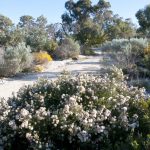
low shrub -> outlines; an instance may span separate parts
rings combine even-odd
[[[133,38],[129,39],[113,39],[115,40],[105,42],[101,47],[101,50],[105,52],[121,52],[128,51],[125,53],[130,53],[134,51],[139,53],[143,53],[145,48],[147,48],[148,41],[145,37],[145,39],[141,38],[137,39],[139,38]],[[129,45],[130,43],[130,49],[126,49],[126,46]]]
[[[12,76],[16,74],[20,71],[20,66],[17,59],[12,59],[14,60],[6,60],[0,64],[0,77],[5,77]]]
[[[96,55],[93,49],[86,45],[83,45],[81,48],[81,54],[89,56],[92,55]]]
[[[145,39],[141,38],[139,39],[135,38],[131,38],[133,39],[117,39],[110,42],[110,41],[105,43],[101,48],[102,51],[108,53],[109,51],[109,55],[113,63],[124,70],[125,70],[124,74],[125,73],[129,74],[130,77],[136,77],[140,78],[145,76],[143,76],[145,74],[145,70],[150,68],[150,48],[148,44],[148,39]],[[146,76],[149,76],[148,73]]]
[[[33,60],[35,64],[39,65],[40,64],[46,64],[51,61],[53,60],[51,56],[46,52],[44,51],[39,51],[41,52],[37,52],[33,53],[33,59],[35,60]]]
[[[76,57],[80,54],[80,45],[72,39],[70,38],[65,38],[62,42],[60,46],[54,51],[54,55],[56,59],[64,59]]]
[[[24,69],[29,68],[32,62],[31,50],[30,47],[26,46],[25,43],[19,43],[18,45],[13,47],[14,46],[9,46],[0,50],[4,51],[3,52],[2,61],[0,63],[0,76],[10,76],[14,75],[19,72],[23,71]]]
[[[58,43],[56,41],[52,40],[48,40],[45,45],[44,48],[49,54],[53,53],[57,48],[58,47]]]
[[[72,150],[80,149],[87,150],[85,149],[113,150],[111,149],[120,150],[124,150],[131,149],[135,150],[139,149],[150,150],[150,101],[143,88],[139,89],[134,87],[128,87],[127,83],[124,80],[123,72],[115,67],[109,76],[107,73],[104,77],[84,74],[85,75],[79,75],[75,77],[69,75],[63,76],[54,81],[41,80],[31,86],[26,86],[19,90],[17,96],[10,97],[8,101],[4,100],[0,100],[0,132],[1,146],[6,149],[13,149],[17,150],[22,149],[40,149],[38,150],[59,149]]]

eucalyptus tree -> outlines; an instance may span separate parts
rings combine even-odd
[[[138,10],[136,14],[136,18],[138,19],[138,22],[140,26],[138,30],[138,32],[142,33],[144,36],[150,37],[150,4],[148,5],[143,9]]]
[[[108,22],[108,17],[106,18],[105,19],[106,15],[104,15],[112,12],[109,10],[110,6],[110,3],[105,1],[106,0],[99,0],[97,4],[92,4],[92,1],[90,0],[79,0],[75,2],[73,0],[69,0],[65,3],[65,7],[67,11],[67,12],[62,15],[62,23],[66,30],[65,33],[74,36],[76,40],[80,41],[81,44],[86,45],[92,45],[101,43],[106,40],[105,29],[105,23]]]
[[[20,30],[14,25],[11,19],[3,15],[0,15],[0,46],[8,47],[7,46],[9,45],[14,46],[18,44],[20,42],[22,42],[22,34]]]

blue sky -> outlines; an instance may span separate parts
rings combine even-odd
[[[41,15],[43,15],[46,17],[47,17],[49,23],[53,23],[60,22],[61,20],[61,13],[62,15],[65,11],[64,5],[66,1],[67,0],[1,0],[0,5],[0,14],[2,14],[10,18],[16,23],[19,21],[19,17],[23,15],[30,15],[36,18],[37,17]],[[145,7],[145,5],[150,4],[150,0],[108,0],[111,4],[113,12],[119,14],[119,16],[123,17],[124,18],[132,18],[133,22],[136,23],[137,23],[137,21],[135,17],[135,13],[140,9]],[[99,0],[92,0],[92,2],[96,2]]]

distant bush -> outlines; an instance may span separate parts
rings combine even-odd
[[[103,46],[102,44],[101,50],[104,52],[110,52],[111,60],[112,58],[116,65],[124,70],[126,70],[126,72],[132,72],[132,74],[136,74],[136,72],[139,72],[138,67],[148,68],[146,67],[148,66],[147,64],[149,56],[147,53],[148,53],[148,41],[147,39],[139,38],[141,39],[135,38],[131,38],[133,39],[116,39],[112,41],[106,42]]]
[[[84,55],[90,56],[91,55],[96,55],[93,49],[87,45],[83,45],[81,48],[81,54]]]
[[[80,54],[80,48],[79,44],[72,39],[71,38],[68,38],[64,39],[59,47],[58,47],[54,53],[55,57],[59,59],[64,59],[76,57]]]
[[[52,40],[47,40],[47,41],[44,47],[45,51],[46,51],[50,54],[54,52],[58,47],[58,43],[56,41]]]
[[[30,66],[32,62],[31,51],[30,47],[28,47],[24,44],[26,43],[19,43],[17,46],[13,47],[14,46],[9,46],[5,48],[1,49],[3,50],[3,57],[2,55],[3,61],[1,61],[0,66],[0,76],[9,76],[14,75],[19,72],[20,72],[29,67],[30,67]]]
[[[115,39],[111,41],[106,42],[106,43],[101,46],[101,50],[104,52],[111,52],[118,53],[122,53],[127,56],[131,56],[132,58],[131,54],[132,55],[140,56],[143,55],[146,48],[148,44],[148,40],[147,39],[139,38],[141,39],[135,38],[131,38],[130,40],[128,39]]]
[[[43,150],[54,149],[52,150],[61,149],[69,150],[71,149],[75,150],[79,149],[84,150],[97,150],[95,149],[104,150],[149,150],[150,148],[150,103],[144,89],[140,89],[133,87],[128,87],[127,83],[124,81],[124,77],[122,71],[114,67],[109,76],[107,73],[104,77],[84,74],[84,75],[73,76],[67,75],[60,78],[54,81],[41,80],[32,86],[26,86],[21,89],[16,96],[11,97],[8,101],[4,100],[0,100],[0,132],[1,146],[5,149],[25,150],[30,149],[36,149]]]
[[[37,65],[41,64],[45,64],[53,60],[51,56],[46,52],[44,51],[39,51],[41,52],[37,52],[33,53],[33,59],[35,60],[33,60],[35,64],[39,64]]]

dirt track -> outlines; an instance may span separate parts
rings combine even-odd
[[[38,78],[42,78],[55,79],[59,76],[61,72],[65,70],[70,72],[73,73],[95,73],[99,72],[102,67],[102,65],[100,65],[99,61],[101,58],[101,56],[89,56],[85,58],[80,60],[75,61],[71,60],[59,61],[54,61],[50,63],[45,71],[41,73],[36,73],[22,74],[18,74],[16,77],[0,80],[0,98],[5,97],[3,98],[7,98],[11,96],[12,94],[12,92],[17,93],[18,90],[24,85],[33,84]]]

